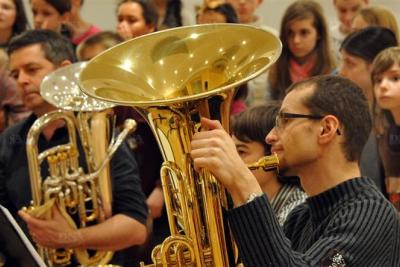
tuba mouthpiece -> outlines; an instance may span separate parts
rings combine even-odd
[[[263,157],[256,162],[248,165],[248,168],[251,170],[256,170],[260,168],[261,168],[265,171],[269,171],[276,170],[278,173],[279,171],[279,159],[277,155],[275,154],[274,154],[267,156]]]

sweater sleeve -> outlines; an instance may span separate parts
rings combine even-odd
[[[334,266],[398,266],[400,256],[393,246],[398,248],[399,238],[399,221],[391,207],[378,201],[369,201],[349,204],[331,217],[326,219],[327,223],[324,228],[319,225],[313,225],[312,230],[306,225],[301,225],[296,222],[292,224],[299,228],[292,229],[294,234],[292,238],[296,239],[297,250],[292,249],[292,242],[285,235],[280,227],[266,196],[262,196],[247,204],[229,211],[228,218],[231,228],[239,249],[241,258],[246,266],[329,266],[335,264],[340,264]],[[296,216],[292,216],[289,220],[295,218],[300,219]]]

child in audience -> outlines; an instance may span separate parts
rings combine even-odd
[[[397,39],[399,39],[399,30],[397,20],[395,15],[388,9],[382,6],[374,6],[370,5],[362,8],[358,11],[352,22],[352,31],[360,30],[369,26],[381,26],[389,29],[395,34]]]
[[[270,97],[275,100],[282,99],[285,95],[285,91],[292,83],[303,80],[315,75],[331,73],[335,67],[335,62],[330,45],[330,40],[326,22],[322,8],[316,1],[306,0],[298,0],[293,3],[286,9],[281,22],[280,38],[283,46],[282,53],[277,62],[270,68],[269,75]]]
[[[31,0],[30,2],[33,16],[34,28],[37,29],[44,29],[51,30],[55,32],[60,33],[65,36],[70,40],[72,36],[70,29],[66,25],[69,19],[71,8],[71,4],[70,0]]]
[[[351,25],[354,17],[359,9],[360,9],[368,4],[369,0],[333,0],[333,4],[335,8],[339,24],[338,24],[331,28],[331,35],[333,43],[333,50],[335,54],[340,59],[339,53],[339,49],[342,42],[349,33],[351,33]]]
[[[400,121],[400,47],[392,47],[382,51],[374,60],[372,66],[371,77],[373,82],[375,98],[374,99],[374,112],[373,116],[376,136],[378,141],[378,146],[384,169],[386,190],[390,200],[400,213]]]
[[[247,164],[256,163],[260,158],[271,154],[271,146],[265,142],[265,138],[275,125],[275,119],[278,114],[280,106],[276,103],[271,103],[267,105],[261,105],[255,106],[233,117],[232,124],[232,136],[238,152],[243,161]],[[268,198],[281,226],[285,221],[287,216],[293,208],[305,201],[306,195],[295,182],[295,179],[287,177],[279,176],[273,171],[267,172],[262,169],[252,171],[261,187]]]
[[[113,32],[109,31],[104,31],[95,34],[83,41],[77,48],[76,52],[78,60],[82,61],[86,61],[91,59],[98,54],[110,48],[123,41],[123,39],[117,34]]]
[[[124,0],[119,3],[117,11],[118,22],[117,27],[117,32],[122,39],[126,40],[146,34],[156,31],[158,20],[158,15],[157,10],[154,5],[150,1],[142,0]]]

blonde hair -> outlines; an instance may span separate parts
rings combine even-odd
[[[387,28],[391,30],[395,35],[397,40],[399,40],[399,30],[397,21],[396,16],[393,14],[394,13],[385,7],[376,5],[373,6],[371,5],[362,8],[358,11],[357,15],[361,16],[363,20],[369,24],[369,26],[379,26]]]
[[[78,46],[76,50],[76,53],[78,60],[82,60],[82,54],[85,49],[95,45],[100,44],[104,46],[104,50],[108,49],[122,42],[123,40],[119,35],[113,32],[109,31],[102,31],[91,36],[86,39],[80,44]]]

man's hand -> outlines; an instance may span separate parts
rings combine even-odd
[[[191,155],[193,159],[195,170],[199,172],[203,168],[211,172],[228,190],[231,194],[236,205],[240,205],[246,201],[250,193],[262,193],[261,189],[256,179],[237,153],[236,147],[231,137],[223,128],[221,124],[217,121],[202,118],[201,121],[202,127],[209,130],[196,133],[193,137],[191,144]]]
[[[58,208],[55,205],[52,210],[52,218],[47,220],[38,219],[31,216],[27,213],[23,211],[19,211],[19,215],[27,224],[30,234],[34,241],[41,246],[51,248],[70,248],[77,247],[83,241],[79,231],[73,228],[61,214]]]
[[[162,188],[156,186],[149,196],[146,201],[148,206],[150,210],[150,215],[153,219],[161,217],[164,205],[164,198]]]

